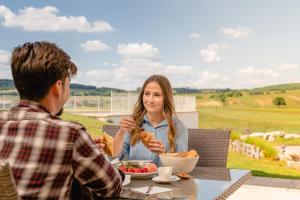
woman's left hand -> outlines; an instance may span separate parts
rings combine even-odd
[[[149,149],[153,152],[157,154],[165,153],[166,150],[164,144],[163,145],[162,141],[158,140],[154,140],[156,139],[152,140],[149,143]]]

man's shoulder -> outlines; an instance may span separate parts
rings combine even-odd
[[[6,120],[9,116],[9,112],[5,110],[0,110],[0,120]]]
[[[47,121],[52,124],[55,125],[62,127],[68,128],[76,130],[85,129],[85,127],[81,124],[77,122],[64,120],[59,118],[51,118],[53,119],[48,119]]]
[[[54,126],[67,128],[78,131],[81,129],[85,129],[85,127],[81,124],[77,122],[69,121],[61,119],[62,118],[53,117],[47,113],[43,112],[34,112],[26,111],[22,112],[21,110],[17,110],[13,111],[11,110],[9,111],[0,111],[0,121],[14,121],[19,122],[24,121],[38,123],[45,123],[48,125]]]

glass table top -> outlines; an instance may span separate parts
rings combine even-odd
[[[149,179],[139,180],[135,179],[131,179],[131,182],[125,186],[121,194],[121,198],[136,199],[199,199],[203,200],[216,199],[224,199],[251,177],[251,174],[249,170],[226,169],[224,168],[200,167],[196,167],[190,175],[193,177],[189,179],[182,179],[178,181],[169,183],[157,183]],[[150,195],[148,195],[132,191],[131,189],[135,188],[148,186],[151,185],[159,187],[169,188],[173,191]]]

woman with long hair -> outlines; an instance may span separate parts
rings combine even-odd
[[[144,83],[139,94],[138,99],[135,105],[132,117],[125,117],[121,119],[119,132],[114,137],[113,151],[115,156],[119,156],[120,160],[124,159],[131,160],[151,160],[157,164],[159,164],[159,154],[169,152],[187,151],[188,145],[188,132],[185,126],[177,117],[175,112],[174,103],[171,84],[165,76],[159,75],[151,75]],[[147,148],[141,141],[141,130],[143,129],[148,132],[151,132],[155,134],[155,139],[151,139]]]

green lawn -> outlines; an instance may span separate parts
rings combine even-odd
[[[254,132],[265,132],[269,131],[282,130],[286,132],[300,133],[300,109],[298,108],[290,109],[292,108],[269,108],[263,107],[259,108],[252,108],[240,106],[224,106],[216,108],[212,107],[201,107],[198,109],[199,115],[199,126],[202,128],[229,128],[241,132],[244,128],[248,128]]]
[[[93,137],[95,137],[99,136],[102,132],[102,127],[104,123],[104,122],[101,121],[96,119],[97,118],[82,116],[78,115],[70,114],[66,112],[64,112],[62,116],[62,119],[69,121],[72,121],[80,123],[84,125],[87,129],[89,134]]]
[[[230,150],[228,157],[227,167],[229,168],[244,169],[251,169],[252,173],[252,175],[256,176],[273,177],[281,178],[296,179],[300,179],[300,171],[295,169],[289,168],[288,168],[284,162],[280,161],[273,161],[261,159],[259,160],[255,160],[245,155],[231,151]]]

